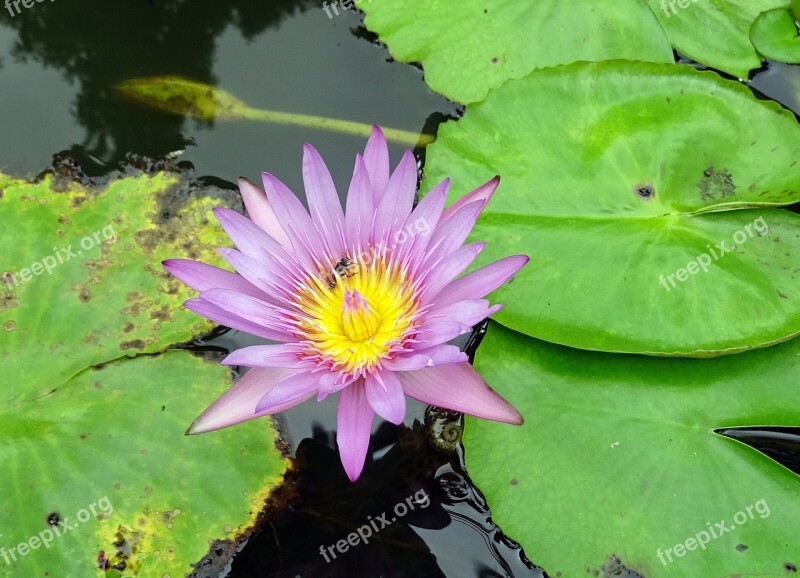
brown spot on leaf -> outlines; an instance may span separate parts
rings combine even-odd
[[[703,171],[703,176],[698,185],[701,200],[706,201],[721,199],[728,197],[735,196],[736,187],[732,179],[731,173],[726,169],[717,169],[712,165]]]
[[[617,555],[611,554],[609,557],[608,562],[599,569],[603,578],[644,578],[644,576],[625,566]]]

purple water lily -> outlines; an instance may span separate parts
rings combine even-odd
[[[222,363],[253,368],[215,402],[191,425],[188,433],[203,433],[291,408],[315,396],[320,400],[331,394],[339,394],[337,443],[343,465],[350,479],[355,481],[363,470],[375,413],[395,425],[404,421],[407,395],[421,402],[501,422],[522,424],[522,416],[506,401],[494,392],[470,365],[465,354],[447,343],[501,308],[483,298],[511,278],[529,259],[525,256],[511,256],[461,276],[485,246],[481,241],[461,246],[500,182],[495,178],[444,209],[449,180],[440,183],[413,208],[418,172],[413,154],[408,150],[390,175],[388,147],[380,129],[375,127],[363,154],[357,156],[344,211],[325,163],[313,147],[304,145],[303,176],[310,213],[284,184],[268,173],[262,174],[265,192],[244,179],[239,184],[250,219],[223,207],[214,212],[237,249],[219,249],[236,273],[194,261],[170,259],[163,264],[177,278],[201,294],[185,303],[189,309],[218,323],[280,343],[241,348],[227,356]]]

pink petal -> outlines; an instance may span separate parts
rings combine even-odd
[[[461,247],[439,262],[433,264],[427,271],[424,277],[423,291],[420,296],[421,302],[427,304],[435,296],[451,281],[468,267],[485,247],[486,242],[476,242]]]
[[[318,232],[323,232],[328,252],[337,255],[344,255],[344,213],[329,170],[315,148],[305,143],[303,161],[303,177],[306,194],[312,219]]]
[[[364,465],[369,444],[374,413],[368,402],[363,381],[359,380],[341,391],[339,397],[337,416],[337,442],[342,463],[345,470],[350,480],[354,482],[360,475]]]
[[[298,275],[293,272],[287,271],[285,265],[269,256],[265,256],[260,260],[254,259],[233,249],[227,248],[222,248],[217,251],[239,274],[266,295],[262,299],[277,305],[282,304],[281,300],[289,299],[292,295],[299,280]]]
[[[391,359],[383,360],[380,364],[386,369],[392,371],[409,371],[437,365],[467,361],[468,359],[467,355],[454,345],[448,345],[443,344],[418,350],[412,354],[408,354],[404,356],[398,356]]]
[[[478,299],[461,301],[448,305],[435,308],[431,310],[427,318],[454,321],[470,326],[473,326],[482,321],[491,315],[502,309],[502,305],[498,305],[490,306],[490,302],[485,299]]]
[[[373,205],[378,206],[388,183],[390,170],[388,145],[381,129],[377,126],[373,126],[372,133],[367,143],[363,156],[365,164],[373,190]]]
[[[417,180],[417,166],[415,157],[410,151],[406,151],[397,167],[389,180],[388,184],[375,213],[375,219],[373,235],[373,240],[377,243],[386,242],[406,220],[411,212],[416,192]]]
[[[425,256],[424,251],[432,237],[441,216],[450,183],[450,179],[445,179],[425,196],[414,209],[400,230],[395,233],[392,239],[392,249],[395,249],[395,245],[400,245],[399,250],[400,255],[408,254],[413,252],[421,257]]]
[[[238,315],[230,312],[201,298],[187,300],[184,304],[190,310],[206,318],[219,324],[270,340],[281,341],[296,341],[297,339],[281,331],[262,326]]]
[[[268,201],[278,215],[287,222],[291,222],[296,224],[302,229],[308,229],[311,225],[311,219],[308,213],[296,195],[277,178],[267,172],[263,172],[262,176],[264,187]]]
[[[279,308],[275,305],[259,299],[230,290],[220,289],[212,289],[201,294],[200,301],[216,306],[225,311],[262,327],[267,328],[275,334],[280,336],[279,341],[297,341],[293,336],[296,327],[287,318],[286,311]]]
[[[259,401],[255,409],[256,413],[277,413],[287,406],[302,402],[312,397],[317,390],[317,377],[307,372],[287,376],[278,382],[270,389],[265,394]]]
[[[337,374],[339,373],[328,372],[319,376],[318,385],[319,394],[318,394],[317,401],[322,401],[329,395],[338,392],[353,383],[357,378],[347,375]]]
[[[238,182],[241,195],[250,219],[277,241],[286,249],[291,249],[290,242],[277,217],[267,199],[265,192],[253,183],[245,178],[240,178]]]
[[[431,360],[433,365],[441,365],[451,363],[463,362],[468,360],[466,353],[462,352],[459,348],[453,345],[438,345],[429,348],[418,350],[418,354],[427,355]]]
[[[441,223],[447,221],[463,207],[473,202],[478,201],[482,203],[481,211],[485,208],[500,183],[500,177],[496,175],[493,179],[469,193],[465,195],[445,210],[442,216]]]
[[[446,257],[460,247],[468,237],[482,208],[481,204],[476,201],[463,207],[446,222],[440,221],[429,242],[427,249],[428,255],[423,267],[430,267],[440,260]]]
[[[426,367],[431,366],[432,362],[429,356],[422,354],[409,354],[405,356],[399,356],[381,361],[381,366],[388,371],[410,371],[420,369]]]
[[[491,389],[468,362],[431,367],[410,372],[399,372],[398,376],[407,395],[424,403],[490,420],[519,425],[523,424],[523,418],[508,402]]]
[[[402,386],[396,375],[390,371],[384,371],[378,374],[367,374],[365,380],[366,397],[371,407],[379,416],[392,423],[398,425],[403,422],[405,416],[406,404]]]
[[[472,331],[472,325],[468,325],[454,321],[438,320],[427,320],[420,326],[417,339],[428,347],[430,347],[450,341],[455,338]]]
[[[260,259],[269,252],[268,247],[280,250],[281,255],[285,253],[276,240],[270,237],[259,227],[254,222],[233,210],[222,207],[215,207],[213,211],[226,233],[241,252],[253,258]]]
[[[165,269],[189,287],[198,291],[204,291],[215,288],[222,288],[234,290],[258,298],[265,298],[263,292],[258,289],[239,275],[204,263],[182,259],[171,259],[162,262]]]
[[[346,203],[346,236],[348,244],[357,250],[368,246],[374,213],[372,187],[364,160],[361,156],[357,155],[353,174],[348,192]]]
[[[284,411],[304,401],[301,397],[281,406],[272,407],[270,411],[256,413],[255,409],[258,402],[264,395],[282,379],[292,374],[294,370],[273,368],[256,368],[249,371],[197,418],[190,427],[186,435],[203,433],[216,430],[269,414]]]
[[[300,357],[301,353],[305,351],[306,346],[299,343],[281,343],[283,344],[259,345],[241,348],[229,354],[221,363],[227,365],[254,367],[280,367],[297,369],[306,364]],[[318,379],[314,378],[315,384]]]
[[[292,244],[295,253],[299,258],[308,253],[308,246],[312,247],[311,254],[320,258],[324,255],[323,246],[319,243],[312,220],[300,201],[293,192],[278,179],[269,173],[262,173],[263,181],[268,200],[275,210],[276,214],[280,216],[283,227]],[[308,261],[302,261],[308,265]]]
[[[439,294],[434,297],[433,301],[435,307],[441,307],[464,300],[481,298],[489,294],[504,284],[524,266],[530,261],[529,257],[521,255],[507,257],[478,269],[446,285]]]

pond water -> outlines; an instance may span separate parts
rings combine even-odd
[[[360,16],[349,11],[330,18],[315,0],[276,1],[232,0],[226,2],[153,0],[110,4],[96,0],[62,0],[35,4],[18,15],[0,14],[0,172],[33,179],[56,159],[73,158],[88,178],[99,177],[139,156],[154,158],[172,155],[197,178],[231,189],[240,175],[255,180],[267,169],[296,191],[302,190],[300,164],[302,143],[312,142],[324,157],[340,190],[346,190],[355,154],[363,150],[364,139],[317,130],[244,121],[205,123],[151,111],[119,98],[110,89],[114,83],[135,77],[174,75],[219,86],[255,107],[353,120],[421,133],[435,133],[438,123],[461,114],[461,108],[428,90],[417,67],[395,63],[362,27]],[[260,526],[234,544],[216,544],[197,565],[195,578],[296,576],[541,577],[547,575],[493,525],[489,509],[464,472],[460,416],[430,412],[420,404],[410,405],[405,430],[376,422],[366,472],[355,485],[345,479],[335,448],[335,399],[320,403],[307,403],[280,416],[280,429],[297,465],[285,485],[268,504]],[[335,544],[374,513],[390,512],[414,495],[418,506],[346,557],[327,559],[320,548]],[[773,65],[756,75],[753,87],[799,112],[800,77],[796,67]],[[727,432],[797,469],[797,431]],[[198,341],[194,347],[222,352],[260,341],[232,330]],[[403,147],[391,145],[392,163],[398,162]],[[626,575],[622,567],[597,571],[616,576]],[[472,352],[480,340],[478,331],[467,345]]]

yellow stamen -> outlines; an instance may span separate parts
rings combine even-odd
[[[298,306],[307,315],[299,321],[300,338],[310,342],[309,356],[317,356],[347,373],[368,369],[374,366],[405,338],[413,327],[418,305],[409,279],[399,267],[387,263],[383,256],[377,255],[367,264],[357,263],[357,274],[337,276],[335,286],[330,288],[329,278],[324,275],[311,279],[299,292]]]

